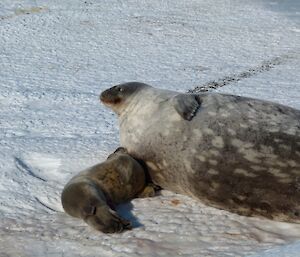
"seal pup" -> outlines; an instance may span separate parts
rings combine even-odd
[[[185,94],[167,90],[158,89],[142,83],[132,82],[118,85],[101,92],[100,101],[117,113],[119,121],[121,145],[127,148],[129,153],[136,158],[144,160],[148,166],[150,175],[154,183],[166,189],[194,197],[209,205],[247,216],[261,216],[281,221],[300,223],[300,111],[289,107],[267,101],[217,93]]]
[[[63,190],[61,197],[62,205],[66,213],[74,217],[83,219],[87,224],[100,231],[107,233],[121,232],[125,229],[131,229],[130,222],[120,217],[115,211],[114,205],[127,201],[135,197],[141,197],[154,196],[154,186],[146,184],[146,172],[142,164],[130,156],[124,148],[118,148],[114,153],[109,156],[105,162],[96,165],[81,172],[72,178],[66,185]]]

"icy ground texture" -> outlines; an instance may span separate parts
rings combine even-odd
[[[99,104],[98,97],[99,92],[116,83],[133,80],[143,81],[156,86],[185,92],[205,83],[242,73],[276,58],[281,61],[275,63],[271,69],[254,74],[217,90],[268,99],[300,108],[300,76],[299,41],[300,31],[295,1],[286,1],[284,5],[278,1],[228,1],[135,0],[125,1],[109,0],[105,1],[87,0],[1,0],[0,5],[0,223],[0,256],[76,256],[242,256],[254,254],[266,256],[277,256],[296,253],[299,248],[300,226],[242,217],[223,211],[207,207],[189,198],[168,192],[152,199],[138,199],[119,207],[119,212],[133,222],[136,228],[123,234],[106,235],[92,230],[83,223],[64,214],[60,202],[60,192],[70,177],[82,169],[101,161],[119,145],[116,116]]]

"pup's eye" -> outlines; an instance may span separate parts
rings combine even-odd
[[[84,216],[91,216],[95,215],[97,210],[96,206],[86,206],[86,208],[85,206],[83,210],[84,212]]]
[[[118,90],[119,92],[123,92],[125,90],[121,87],[119,87]]]
[[[92,208],[92,213],[91,211],[92,215],[96,215],[97,208],[94,206]]]

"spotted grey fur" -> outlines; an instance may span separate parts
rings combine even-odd
[[[154,88],[148,85],[136,82],[131,82],[113,87],[103,92],[100,97],[101,101],[116,112],[119,118],[121,145],[127,148],[130,154],[145,161],[148,165],[150,174],[154,182],[163,188],[197,198],[209,205],[247,216],[262,216],[272,219],[300,223],[300,111],[286,106],[266,101],[237,96],[213,93],[191,94],[181,94],[177,92]]]

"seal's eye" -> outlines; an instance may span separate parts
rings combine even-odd
[[[123,92],[125,90],[121,87],[119,87],[118,90],[119,92]]]
[[[97,209],[94,205],[92,208],[92,215],[96,215]]]
[[[83,208],[84,215],[85,217],[92,216],[96,215],[97,208],[95,207],[97,206],[87,206]]]

